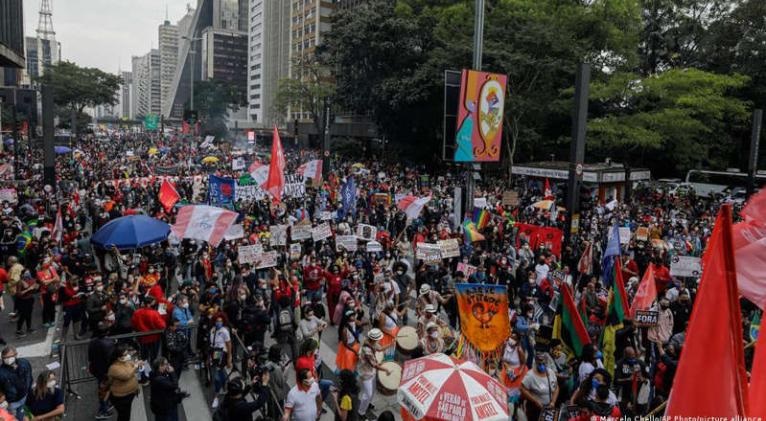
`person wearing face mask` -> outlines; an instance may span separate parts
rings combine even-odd
[[[131,321],[136,332],[148,332],[156,330],[165,330],[166,326],[165,318],[155,309],[155,300],[151,297],[144,297],[143,306],[134,312]],[[159,353],[159,349],[161,342],[161,335],[158,334],[154,335],[139,336],[138,341],[141,345],[141,356],[144,361],[152,361]],[[148,383],[148,378],[144,378],[144,383]]]
[[[559,393],[559,389],[555,372],[545,364],[547,353],[543,352],[537,352],[535,356],[535,363],[533,369],[528,371],[524,377],[521,384],[521,393],[525,401],[525,413],[528,420],[535,420],[539,418],[541,413],[544,409],[548,408],[555,404]]]
[[[355,370],[356,368],[360,346],[359,338],[362,331],[361,327],[357,325],[357,315],[355,311],[349,309],[345,313],[339,329],[339,342],[338,351],[336,357],[336,366],[338,370]]]
[[[113,311],[115,315],[115,322],[110,329],[110,333],[114,335],[129,333],[133,331],[132,321],[132,317],[135,311],[134,304],[128,297],[128,293],[120,293],[116,302],[113,306]]]
[[[27,393],[32,385],[32,369],[30,364],[25,358],[18,358],[16,349],[12,346],[6,346],[2,351],[2,365],[0,365],[0,385],[5,391],[5,395],[9,405],[9,412],[15,413],[18,419],[23,419],[23,408],[27,399]]]
[[[158,357],[152,364],[150,396],[150,408],[155,417],[155,421],[178,421],[178,404],[185,398],[189,396],[188,393],[181,391],[178,386],[178,373],[167,359],[163,357]]]
[[[55,307],[56,303],[54,299],[54,292],[58,289],[60,278],[56,270],[52,264],[52,258],[46,257],[43,261],[41,268],[37,273],[37,278],[40,285],[40,289],[43,306],[42,320],[44,329],[52,326],[55,319]]]
[[[118,415],[116,421],[130,421],[131,409],[133,400],[139,392],[139,386],[136,375],[143,362],[133,360],[133,350],[126,344],[119,344],[113,353],[112,362],[109,367],[108,372],[108,376],[110,400]]]
[[[668,342],[673,333],[674,319],[672,310],[670,308],[670,303],[665,297],[659,300],[660,308],[658,318],[658,323],[648,329],[647,337],[651,342],[664,344]]]
[[[213,280],[213,266],[207,251],[203,251],[200,255],[194,268],[194,276],[199,285],[206,285]]]
[[[86,310],[88,314],[88,322],[92,331],[94,331],[99,322],[103,321],[106,315],[108,299],[107,295],[104,291],[104,285],[101,277],[100,276],[96,278],[94,292],[86,299]]]
[[[441,336],[438,325],[434,322],[430,322],[426,324],[425,335],[421,337],[420,346],[422,347],[423,355],[429,355],[444,352],[445,347],[444,341]]]
[[[321,411],[323,401],[321,395],[319,387],[312,372],[307,369],[301,369],[296,374],[296,385],[291,388],[285,400],[283,417],[282,415],[282,421],[316,421]]]
[[[187,350],[189,347],[189,337],[185,331],[180,328],[180,323],[177,319],[173,318],[165,331],[163,340],[166,350],[165,354],[170,362],[174,370],[179,376],[183,369],[183,366]]]
[[[98,389],[99,409],[95,419],[108,419],[112,414],[107,397],[108,390],[107,375],[111,356],[114,350],[117,341],[107,336],[109,326],[108,322],[104,321],[99,323],[94,332],[94,336],[91,340],[88,346],[88,367],[89,371],[96,379],[98,383]]]
[[[16,300],[18,311],[18,318],[16,324],[16,336],[23,337],[34,331],[32,328],[32,314],[34,306],[34,293],[38,290],[39,286],[29,271],[25,271],[22,276],[21,281],[17,284]],[[22,329],[26,323],[26,334]]]
[[[617,362],[615,372],[615,382],[623,409],[626,415],[634,414],[636,408],[633,406],[637,398],[633,392],[634,383],[640,385],[648,378],[648,371],[644,362],[636,357],[636,350],[632,347],[626,347],[623,353],[623,358]]]
[[[214,325],[209,334],[210,352],[209,356],[211,369],[213,370],[214,389],[215,397],[212,403],[212,409],[218,408],[219,403],[219,395],[225,385],[227,375],[225,369],[231,370],[232,366],[232,346],[231,335],[228,328],[224,324],[222,317],[216,317]]]
[[[84,293],[80,291],[78,282],[70,278],[65,285],[60,288],[59,293],[60,300],[63,304],[64,318],[62,333],[59,342],[67,340],[66,339],[70,324],[75,323],[74,332],[74,339],[79,340],[78,331],[79,333],[79,324],[82,319],[82,298]]]
[[[313,308],[308,305],[304,306],[302,311],[303,317],[299,323],[299,328],[304,339],[310,338],[314,340],[318,343],[320,343],[320,336],[322,331],[327,327],[327,323],[315,316]]]
[[[43,370],[38,376],[34,387],[29,395],[27,406],[34,417],[35,421],[39,420],[44,421],[50,420],[51,421],[58,419],[65,412],[64,397],[63,391],[57,385],[56,375],[51,370]]]

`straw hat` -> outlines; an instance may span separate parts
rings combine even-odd
[[[383,338],[383,333],[380,329],[376,328],[372,328],[368,333],[367,336],[370,340],[377,341]]]

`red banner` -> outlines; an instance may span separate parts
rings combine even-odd
[[[560,257],[561,253],[563,238],[563,231],[554,227],[546,227],[529,224],[517,223],[514,225],[519,228],[519,234],[517,237],[517,248],[520,244],[522,234],[529,242],[530,248],[535,249],[542,246],[550,250],[554,254]]]

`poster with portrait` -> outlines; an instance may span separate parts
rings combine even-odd
[[[371,241],[375,239],[377,232],[377,228],[371,225],[363,224],[359,224],[356,228],[356,235],[360,240],[365,241]]]
[[[464,69],[461,76],[460,101],[458,105],[458,111],[454,162],[497,162],[500,158],[507,76],[503,75]]]

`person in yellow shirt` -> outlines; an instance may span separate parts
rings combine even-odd
[[[339,374],[339,387],[338,391],[333,393],[333,395],[336,400],[336,419],[343,421],[347,421],[351,419],[355,413],[356,409],[354,404],[358,402],[357,396],[359,392],[359,389],[354,372],[350,370],[342,370]]]

